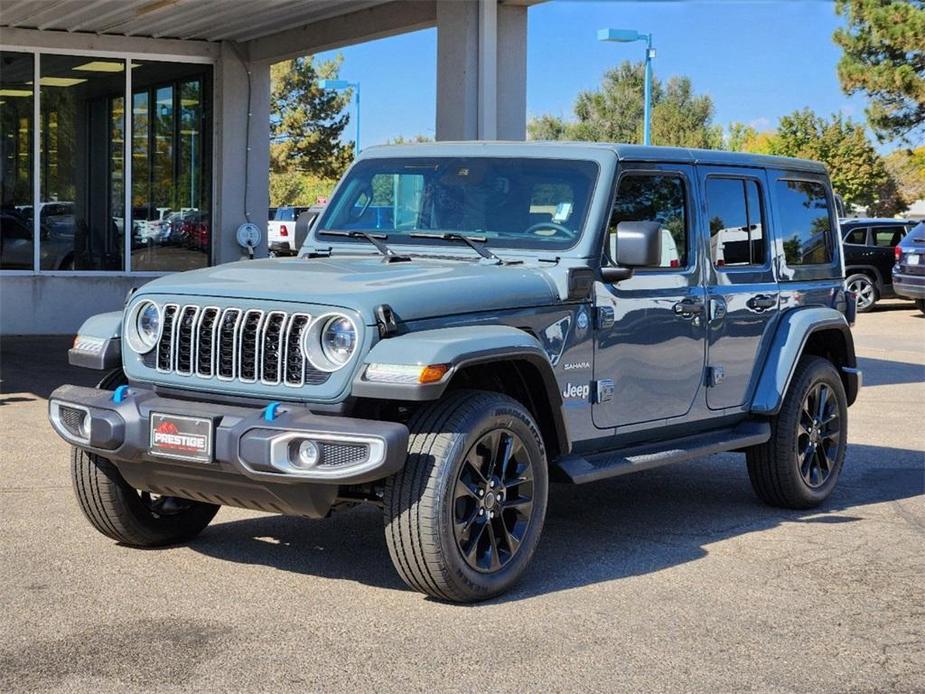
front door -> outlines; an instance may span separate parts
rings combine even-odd
[[[705,203],[705,223],[700,226],[709,239],[708,285],[706,318],[708,329],[707,367],[707,404],[710,409],[736,408],[745,404],[752,390],[757,372],[756,365],[762,363],[779,313],[779,293],[774,274],[767,217],[766,177],[762,169],[700,166],[698,170]]]
[[[693,188],[693,167],[684,165],[622,164],[607,239],[613,239],[618,223],[624,221],[657,221],[661,224],[662,250],[659,266],[637,269],[633,277],[614,284],[597,283],[595,289],[597,312],[594,367],[599,396],[593,410],[594,425],[601,429],[652,422],[654,426],[669,418],[682,416],[689,412],[703,380],[705,353],[705,291],[702,281],[702,255],[698,250]],[[613,385],[611,396],[608,391],[602,384]]]

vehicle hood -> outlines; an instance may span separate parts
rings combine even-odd
[[[362,315],[367,324],[375,323],[375,308],[382,303],[390,305],[401,321],[478,311],[490,311],[552,304],[560,300],[553,278],[542,268],[530,265],[497,265],[473,261],[416,257],[410,262],[385,263],[380,256],[343,255],[324,258],[289,258],[241,261],[162,277],[146,285],[139,293],[238,298],[251,302],[272,301],[298,302],[353,309]]]

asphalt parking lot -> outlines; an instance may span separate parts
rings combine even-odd
[[[211,527],[190,545],[143,552],[118,546],[91,529],[71,496],[67,448],[47,426],[45,397],[61,382],[92,383],[95,375],[67,367],[65,338],[4,339],[0,374],[0,690],[123,691],[127,689],[213,690],[600,691],[925,691],[925,318],[905,303],[888,302],[878,311],[860,317],[854,332],[866,386],[850,414],[850,450],[839,489],[823,508],[802,514],[762,506],[751,493],[742,456],[732,454],[583,487],[554,486],[543,539],[530,571],[512,594],[478,606],[446,606],[406,589],[392,569],[375,508],[357,509],[320,522],[222,508]]]

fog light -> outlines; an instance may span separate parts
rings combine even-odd
[[[90,416],[84,413],[80,421],[79,427],[79,431],[82,438],[89,441],[91,434],[91,420]]]
[[[311,440],[305,439],[299,444],[296,458],[292,463],[298,467],[305,468],[313,467],[319,461],[320,455],[320,451],[317,445]]]

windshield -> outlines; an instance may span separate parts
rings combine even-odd
[[[522,158],[441,157],[435,158],[366,159],[352,168],[318,224],[318,230],[362,231],[388,234],[388,243],[431,244],[436,241],[411,238],[410,234],[421,232],[453,232],[483,239],[491,246],[514,248],[563,249],[575,245],[586,218],[598,170],[597,164],[590,161]]]

